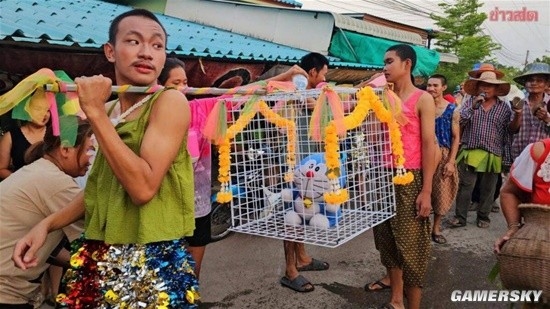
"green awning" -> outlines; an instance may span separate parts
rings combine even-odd
[[[401,42],[399,42],[343,30],[340,30],[333,35],[329,50],[330,55],[336,57],[340,58],[344,61],[351,62],[356,62],[381,68],[384,66],[383,59],[385,53],[388,48]],[[416,76],[428,76],[434,73],[439,63],[440,57],[438,52],[421,46],[411,45],[417,53],[417,63],[413,75]]]

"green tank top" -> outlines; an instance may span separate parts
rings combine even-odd
[[[141,244],[178,239],[192,234],[195,227],[194,214],[194,186],[191,159],[186,147],[186,136],[177,155],[162,181],[159,191],[149,202],[141,206],[135,205],[117,179],[100,149],[95,160],[85,188],[85,238],[104,241],[109,244]],[[142,109],[140,117],[130,121],[119,123],[115,128],[122,141],[138,155],[143,137],[148,124],[151,109],[160,91],[146,103]]]

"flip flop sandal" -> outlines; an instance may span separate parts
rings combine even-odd
[[[439,244],[443,244],[447,243],[447,241],[445,237],[441,234],[436,234],[432,233],[431,235],[432,241]]]
[[[459,221],[459,220],[455,218],[456,219],[449,220],[447,223],[447,225],[451,228],[456,228],[465,227],[466,225],[466,223],[463,223]]]
[[[280,281],[280,284],[285,287],[289,288],[297,292],[304,293],[310,292],[314,291],[314,287],[311,283],[311,282],[301,275],[298,275],[295,279],[291,280],[286,277],[282,277]]]
[[[311,262],[308,264],[297,268],[298,271],[323,271],[329,269],[329,264],[326,262],[321,261],[313,258]]]
[[[367,292],[376,292],[391,289],[391,286],[388,285],[379,280],[377,280],[377,281],[369,283],[368,283],[364,286],[364,290]],[[377,286],[380,288],[373,288]]]
[[[390,303],[386,303],[382,305],[379,309],[395,309],[395,307]]]
[[[490,222],[489,221],[479,220],[478,219],[477,226],[479,228],[489,228],[490,224]]]

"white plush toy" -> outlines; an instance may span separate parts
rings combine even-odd
[[[285,223],[291,225],[301,225],[305,222],[307,225],[326,229],[336,225],[338,220],[341,216],[341,210],[340,205],[329,205],[324,202],[323,194],[330,189],[329,179],[326,175],[327,171],[323,153],[315,153],[304,158],[296,168],[294,172],[294,188],[290,189],[283,189],[281,195],[283,202],[293,205],[285,214]],[[344,169],[341,165],[341,174],[344,175]],[[341,177],[341,182],[343,182],[344,177]]]

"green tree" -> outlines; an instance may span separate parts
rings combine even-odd
[[[550,56],[543,55],[542,59],[538,58],[536,58],[534,62],[541,62],[546,63],[550,65]]]
[[[467,78],[467,72],[472,68],[475,63],[482,62],[493,62],[490,57],[493,51],[500,49],[500,45],[493,42],[490,36],[483,34],[481,30],[481,25],[487,18],[486,14],[477,10],[484,5],[477,0],[456,0],[455,4],[441,3],[437,5],[443,9],[443,15],[431,14],[430,16],[434,22],[442,30],[436,36],[435,46],[437,51],[447,53],[454,53],[460,61],[456,64],[450,63],[441,63],[436,72],[446,76],[448,80],[449,90],[450,91],[463,80]]]
[[[521,85],[519,85],[513,81],[513,78],[522,74],[522,69],[516,67],[510,66],[498,66],[498,69],[504,73],[504,77],[502,79],[514,84],[515,84],[519,87]]]

